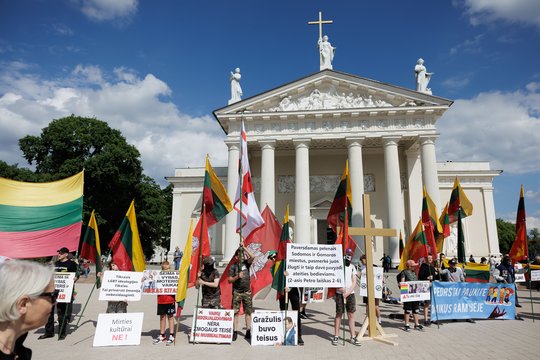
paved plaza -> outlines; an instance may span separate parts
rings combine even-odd
[[[275,359],[282,356],[300,359],[341,359],[361,356],[370,359],[432,359],[443,358],[462,359],[474,356],[502,359],[515,359],[536,358],[540,344],[540,317],[533,323],[528,289],[518,292],[523,307],[517,310],[525,321],[479,320],[474,324],[463,322],[447,322],[438,327],[434,325],[421,331],[403,332],[403,320],[392,320],[390,314],[402,314],[401,305],[382,304],[382,325],[387,333],[398,335],[391,340],[398,342],[396,347],[373,341],[363,341],[361,348],[342,342],[337,346],[331,346],[335,308],[334,300],[328,300],[323,303],[307,305],[308,320],[302,320],[304,347],[253,347],[241,336],[230,345],[200,344],[194,345],[188,342],[187,333],[191,323],[197,294],[194,288],[188,290],[188,299],[180,320],[180,330],[175,346],[153,345],[152,340],[159,332],[159,319],[156,313],[156,296],[143,296],[141,302],[131,302],[128,307],[128,312],[145,312],[140,346],[134,346],[93,348],[92,344],[98,315],[106,311],[106,302],[98,301],[98,291],[93,292],[78,329],[74,327],[79,318],[78,314],[72,322],[66,340],[58,341],[57,337],[38,341],[38,336],[44,332],[43,328],[30,332],[25,344],[33,350],[35,359],[69,359],[100,359],[109,358],[134,360],[191,358],[232,360],[251,359]],[[92,287],[93,273],[86,279],[81,279],[76,285],[77,296],[74,305],[74,315],[80,313]],[[275,291],[265,290],[256,296],[254,304],[257,309],[278,310],[278,305],[275,299]],[[356,313],[358,331],[366,311],[361,298],[357,298],[358,309]],[[394,270],[387,278],[394,295],[398,293]],[[540,311],[540,292],[534,290],[532,294],[535,311]]]

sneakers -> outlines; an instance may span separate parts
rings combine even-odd
[[[165,341],[166,345],[166,346],[173,345],[174,343],[174,336],[170,335],[168,339]]]
[[[304,342],[302,338],[299,338],[298,341],[298,345],[300,346],[304,346]]]
[[[233,332],[232,341],[236,341],[237,339],[237,334],[238,336],[237,331],[235,331]]]
[[[414,327],[416,330],[423,330],[424,327],[423,326],[419,324],[415,324]]]
[[[431,324],[431,322],[426,320],[425,322],[424,320],[424,326],[430,326]]]
[[[251,334],[250,330],[247,330],[245,335],[245,339],[247,340],[251,340]]]
[[[354,338],[353,336],[350,340],[350,343],[353,345],[357,346],[361,346],[361,344],[359,340],[358,340],[356,336]]]
[[[411,328],[410,329],[410,325],[406,324],[404,327],[404,331],[409,332]]]
[[[154,339],[153,342],[154,345],[157,344],[164,342],[165,342],[166,339],[164,335],[160,335]]]
[[[339,339],[338,336],[334,336],[332,340],[332,345],[337,346],[338,344]]]
[[[40,340],[54,337],[54,334],[49,334],[45,333],[38,337],[38,340]]]

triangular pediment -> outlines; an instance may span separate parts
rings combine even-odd
[[[331,70],[324,70],[319,72],[238,102],[215,111],[216,117],[229,114],[248,113],[256,114],[265,113],[315,112],[323,110],[333,111],[338,110],[355,109],[364,110],[386,108],[411,108],[441,106],[449,107],[453,101],[435,96],[417,92],[413,90]]]

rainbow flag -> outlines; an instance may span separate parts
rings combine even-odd
[[[73,251],[77,250],[81,232],[83,199],[84,172],[83,171],[73,176],[59,181],[44,183],[29,183],[0,178],[0,254],[13,258],[31,258],[55,255],[60,247],[66,247]]]
[[[405,295],[403,294],[408,294],[409,292],[409,284],[405,283],[400,283],[400,294]]]

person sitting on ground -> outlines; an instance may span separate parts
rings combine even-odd
[[[39,328],[46,323],[58,296],[58,290],[55,289],[52,269],[35,262],[19,260],[8,260],[0,263],[0,288],[2,292],[0,299],[0,359],[8,359],[29,360],[32,356],[32,351],[22,345],[27,335],[28,331]]]
[[[414,328],[418,330],[422,330],[423,326],[419,324],[419,319],[418,317],[420,301],[412,301],[410,302],[403,302],[404,314],[404,330],[408,332],[410,331],[410,327],[409,322],[411,312],[412,313],[414,322]],[[415,270],[418,265],[415,261],[411,259],[406,261],[406,269],[401,272],[401,282],[405,282],[416,281],[418,280]]]

